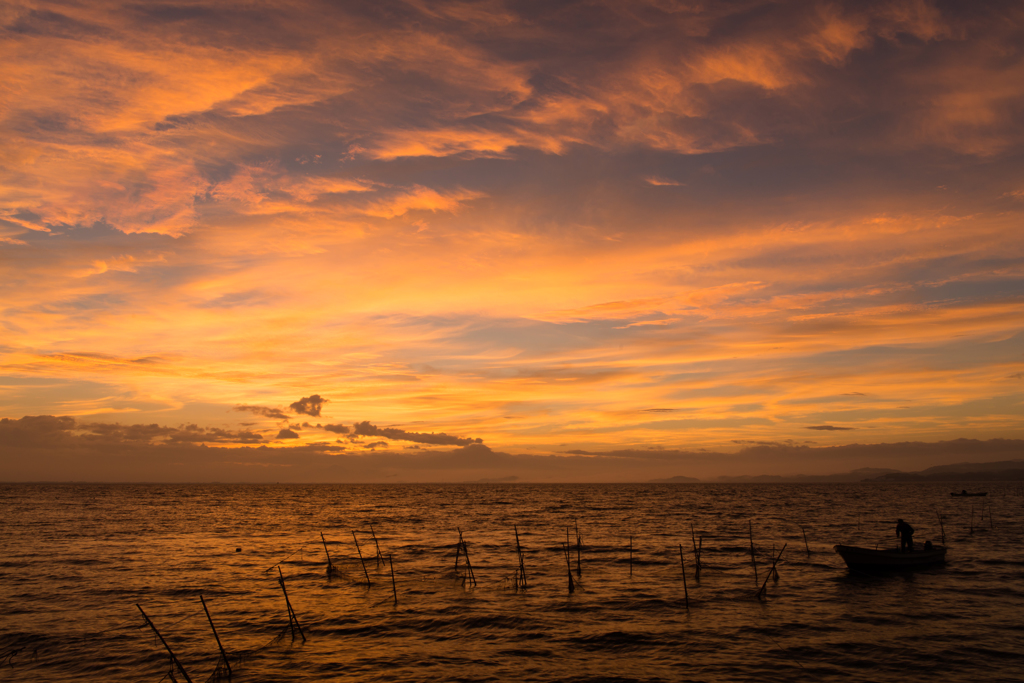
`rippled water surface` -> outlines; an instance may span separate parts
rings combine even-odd
[[[1018,484],[991,484],[987,498],[951,498],[954,484],[843,485],[420,485],[390,486],[0,485],[4,514],[0,536],[0,681],[170,681],[170,657],[135,605],[141,605],[194,682],[209,680],[220,656],[199,596],[204,596],[238,681],[601,680],[1023,680],[1024,501]],[[941,514],[949,552],[946,566],[884,576],[850,572],[831,548],[835,543],[892,546],[897,516],[916,526],[916,541],[939,540]],[[466,541],[478,585],[465,585],[454,573],[459,528]],[[578,580],[575,529],[570,530],[570,562],[577,590],[568,593],[565,528],[576,523],[582,538]],[[278,567],[306,639],[292,638]],[[528,588],[516,591],[512,579],[518,563],[514,527],[518,527]],[[766,578],[772,554],[785,547],[775,580],[768,580],[763,600],[753,597]],[[342,577],[327,577],[322,533]],[[371,524],[383,555],[393,558],[395,585],[388,565],[378,566]],[[702,548],[703,571],[694,577],[694,537]],[[354,530],[366,563],[369,588],[352,538]],[[751,528],[757,557],[757,581],[750,553]],[[686,603],[679,547],[683,550],[689,608]]]

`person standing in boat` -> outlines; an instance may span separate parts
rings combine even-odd
[[[897,519],[896,535],[900,537],[901,543],[900,552],[913,552],[913,538],[914,530],[912,526],[901,519]]]

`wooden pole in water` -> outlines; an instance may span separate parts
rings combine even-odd
[[[364,570],[364,575],[366,579],[367,586],[372,585],[368,575],[364,559],[363,559],[356,535],[353,529],[352,534],[362,567]]]
[[[394,572],[392,555],[389,553],[388,559],[390,567],[393,586],[394,603],[396,606],[398,602],[397,597],[397,589],[396,585]]]
[[[320,533],[327,558],[327,573],[329,577],[333,573],[334,569],[332,561],[330,557],[325,538],[324,539],[324,535],[321,531]]]
[[[699,540],[697,555],[697,577],[699,581],[699,574],[702,567],[702,562],[701,558],[702,554],[702,545],[703,537],[701,536]]]
[[[942,544],[945,545],[946,541],[944,531],[944,527],[942,518],[941,514],[937,513],[940,525],[941,537]]]
[[[632,535],[629,538],[629,573],[631,578],[633,574],[632,563],[633,546],[632,548]]]
[[[574,593],[575,589],[574,581],[572,576],[572,572],[570,556],[570,547],[568,541],[564,544],[564,556],[567,566],[568,590],[570,595]],[[568,532],[568,526],[567,528],[567,534]]]
[[[458,576],[459,561],[461,553],[463,543],[461,531],[459,531],[459,542],[457,543],[456,552],[455,565],[454,570],[457,580]]]
[[[973,529],[974,511],[974,507],[972,504],[971,511],[970,533],[972,536],[973,534]]]
[[[475,574],[471,564],[468,552],[468,544],[464,541],[462,533],[460,528],[458,528],[460,539],[460,543],[466,562],[468,579],[472,582],[473,586],[477,586],[477,582],[475,578]]]
[[[383,557],[380,550],[378,541],[375,535],[375,533],[372,523],[371,526],[371,533],[373,540],[375,544],[377,554],[375,559],[378,567],[383,563]]]
[[[679,543],[679,551],[681,571],[683,580],[684,588],[684,596],[686,607],[689,610],[688,595],[688,591],[685,573],[682,545]]]
[[[188,675],[184,668],[163,637],[138,603],[135,604],[144,617],[147,623],[158,637],[168,652],[172,661],[177,667],[188,683],[192,683],[191,679]]]
[[[525,589],[527,586],[525,571],[525,566],[523,553],[521,547],[517,526],[514,524],[515,537],[516,535],[517,552],[519,560],[519,578],[520,586]]]
[[[752,521],[748,521],[749,527],[750,549],[752,563],[755,573],[755,583],[759,582],[757,567],[756,562],[755,550],[752,537]]]
[[[304,643],[306,638],[297,617],[297,615],[290,603],[290,600],[286,589],[285,580],[279,565],[279,582],[286,600],[286,604],[289,615],[289,625],[292,631],[293,640],[295,631],[297,629]]]
[[[232,674],[230,664],[226,653],[223,647],[209,611],[204,599],[200,593],[200,599],[209,622],[222,657],[228,672],[229,678]]]
[[[693,546],[693,550],[695,557],[695,578],[699,583],[700,577],[701,564],[700,561],[700,555],[693,525],[691,521],[691,538]]]
[[[805,547],[807,554],[809,558],[811,554],[809,547],[806,536],[806,532],[802,526],[801,525],[801,530],[803,535],[803,539],[805,543]]]
[[[764,582],[755,595],[759,600],[766,591],[767,582],[775,570],[776,563],[781,557],[788,544],[784,544],[777,557],[775,557],[773,552],[773,559],[772,568],[769,572]]]
[[[581,539],[578,528],[578,523],[574,520],[576,535],[577,563],[577,578],[581,578]]]

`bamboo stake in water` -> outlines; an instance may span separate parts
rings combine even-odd
[[[180,662],[163,637],[138,603],[135,604],[144,617],[147,623],[158,637],[168,652],[172,661],[177,667],[188,683],[192,683],[191,679]]]
[[[943,522],[941,514],[937,514],[940,524],[941,538],[942,544],[945,545],[946,541]]]
[[[514,529],[516,538],[517,552],[519,560],[519,576],[518,587],[526,588],[527,584],[525,570],[525,566],[523,553],[521,547],[517,526],[514,524]]]
[[[684,588],[684,597],[686,608],[689,609],[688,595],[688,591],[685,573],[682,545],[679,543],[679,551],[681,571],[683,580]]]
[[[460,531],[460,538],[456,548],[456,554],[454,572],[457,580],[458,575],[459,561],[460,557],[462,548],[462,536]]]
[[[324,536],[324,535],[321,531],[320,533],[327,558],[327,573],[329,577],[334,573],[335,569],[332,562]]]
[[[294,638],[295,630],[297,629],[304,643],[306,639],[296,614],[290,603],[290,600],[286,589],[285,580],[279,565],[279,582],[286,600],[286,604],[289,616],[289,625],[291,629],[293,640]]]
[[[475,574],[471,564],[468,552],[468,544],[464,541],[462,533],[460,528],[457,528],[460,536],[460,545],[465,558],[467,569],[467,576],[472,585],[476,587],[477,583],[475,578]],[[465,584],[465,579],[463,583]]]
[[[398,602],[397,597],[397,591],[394,572],[392,556],[389,552],[388,559],[391,571],[391,575],[393,586],[394,603],[396,606]]]
[[[229,678],[231,677],[232,673],[228,657],[223,647],[216,629],[213,623],[212,618],[202,595],[199,596],[204,610],[206,614],[225,665],[227,669]]]
[[[700,557],[700,552],[699,552],[693,524],[691,522],[691,538],[693,546],[693,550],[695,557],[695,578],[699,583],[700,577],[701,566]]]
[[[802,526],[801,525],[801,529],[803,536],[803,538],[805,543],[805,547],[807,554],[809,558],[811,554],[809,547],[806,536],[806,532]]]
[[[577,563],[577,578],[581,578],[581,539],[578,528],[578,523],[574,520],[576,535]]]
[[[379,545],[377,538],[376,538],[374,529],[372,523],[370,526],[371,530],[371,534],[376,548],[376,561],[378,568],[383,562],[383,557]]]
[[[362,567],[364,571],[364,575],[366,579],[367,586],[372,585],[368,575],[365,562],[361,554],[361,552],[355,532],[356,531],[352,531],[352,534]]]
[[[749,526],[750,542],[750,550],[752,563],[755,573],[755,584],[759,581],[756,561],[755,550],[752,537],[752,522],[748,522]]]
[[[772,568],[769,573],[761,587],[755,595],[759,600],[766,591],[767,582],[775,570],[775,566],[786,548],[788,544],[784,544],[777,557],[773,556]]]
[[[569,547],[570,548],[568,541],[564,545],[564,555],[567,566],[568,590],[570,595],[574,593],[575,589],[574,579],[573,581]],[[567,531],[568,533],[568,526]]]
[[[630,578],[633,574],[633,538],[631,535],[630,540]]]

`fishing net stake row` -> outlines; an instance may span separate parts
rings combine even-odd
[[[279,572],[279,583],[282,589],[286,602],[289,618],[289,625],[294,641],[296,628],[304,643],[307,640],[303,631],[296,614],[292,606],[286,589],[285,582],[280,566],[278,566]]]
[[[157,629],[143,609],[138,603],[135,604],[142,614],[146,622],[157,636],[169,654],[172,662],[178,669],[188,683],[192,683],[191,679],[182,665],[164,638]]]

